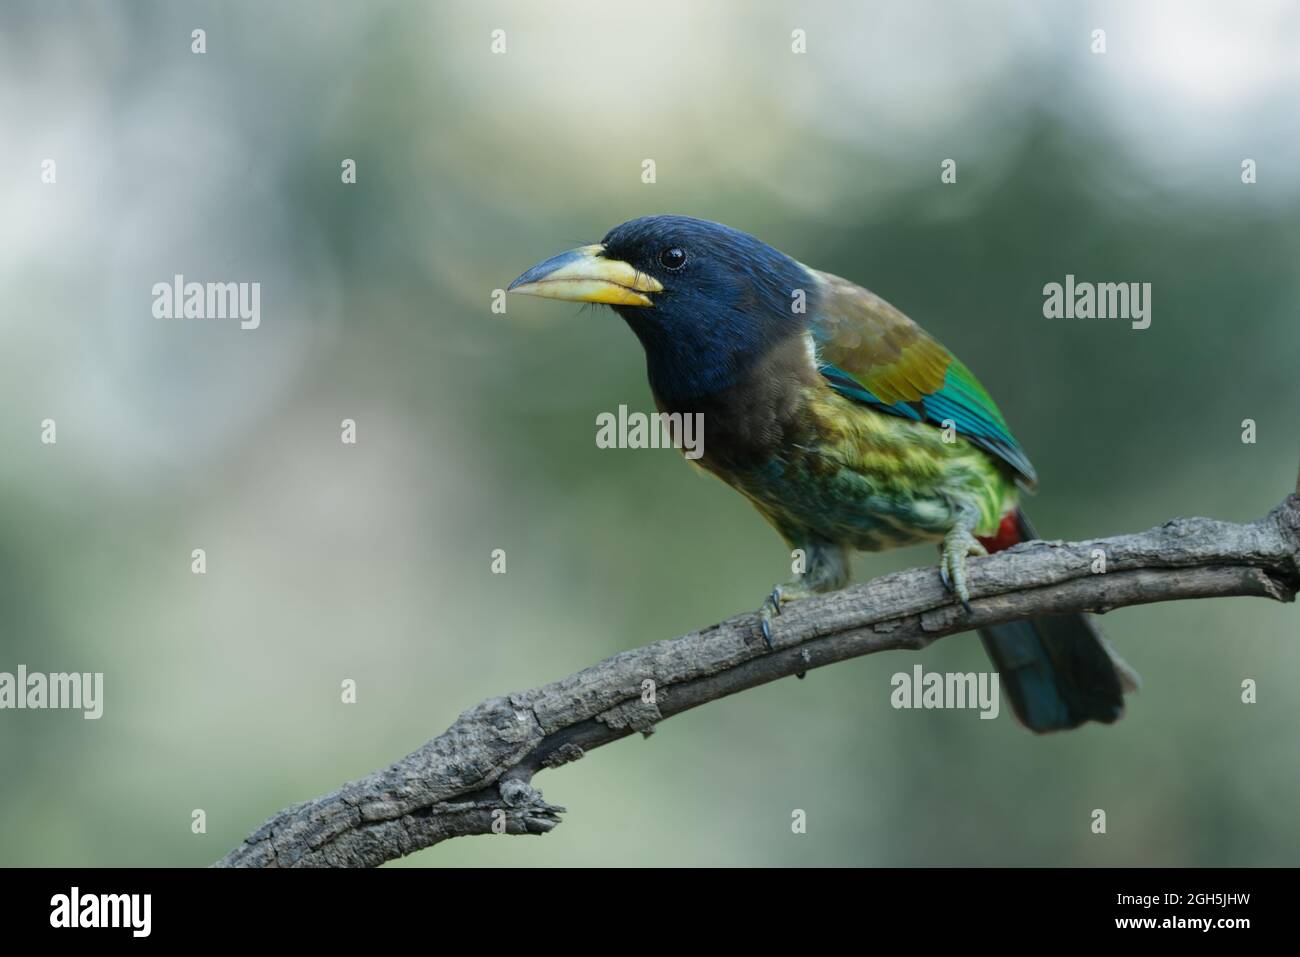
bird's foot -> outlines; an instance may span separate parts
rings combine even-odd
[[[943,543],[940,564],[940,576],[945,589],[958,599],[968,614],[972,611],[966,577],[966,559],[970,556],[986,556],[988,553],[984,546],[966,529],[955,529],[946,536]]]
[[[761,606],[758,612],[762,636],[769,650],[773,649],[772,634],[773,620],[781,614],[783,605],[811,596],[813,592],[800,582],[796,581],[774,587]]]

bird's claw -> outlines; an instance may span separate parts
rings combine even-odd
[[[962,529],[950,533],[944,540],[940,564],[940,577],[945,590],[956,597],[968,615],[974,612],[970,600],[971,596],[966,581],[966,560],[968,556],[984,556],[988,554],[986,549],[969,531]]]
[[[940,574],[941,582],[945,591],[955,596],[969,615],[973,610],[968,599],[959,595],[955,594],[952,580],[945,564],[941,562],[940,567]]]
[[[773,619],[783,613],[783,604],[809,596],[811,592],[799,582],[794,582],[775,586],[766,598],[759,610],[760,626],[762,635],[769,650],[775,650],[772,639]]]
[[[782,595],[780,586],[775,586],[765,600],[759,610],[760,623],[762,635],[769,650],[774,650],[772,639],[772,619],[781,614],[781,605]]]

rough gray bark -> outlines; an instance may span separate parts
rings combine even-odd
[[[1118,607],[1187,598],[1256,596],[1291,602],[1300,588],[1300,481],[1296,492],[1266,517],[1246,525],[1199,518],[1176,519],[1142,533],[1080,542],[1034,541],[970,563],[971,614],[967,614],[942,588],[934,568],[904,571],[789,606],[776,621],[771,652],[760,639],[755,615],[739,616],[702,630],[621,653],[551,684],[479,703],[462,714],[450,729],[401,760],[322,797],[290,807],[274,815],[216,865],[237,867],[375,866],[457,836],[498,832],[541,835],[558,825],[563,808],[546,803],[530,783],[536,772],[577,760],[592,749],[638,731],[649,734],[660,720],[744,689],[857,656],[888,650],[923,648],[941,637],[987,625],[1049,613],[1084,611],[1102,613]],[[1093,574],[1095,548],[1105,553],[1106,573]]]

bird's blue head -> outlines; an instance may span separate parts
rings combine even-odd
[[[508,287],[514,292],[568,300],[608,304],[628,323],[645,348],[650,382],[656,394],[669,401],[704,397],[734,384],[750,365],[781,339],[803,332],[805,316],[794,309],[801,289],[811,299],[813,280],[801,264],[749,235],[720,224],[681,216],[657,215],[630,220],[611,230],[600,243],[565,252],[530,269]]]

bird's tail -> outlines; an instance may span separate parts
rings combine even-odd
[[[1140,681],[1135,671],[1114,653],[1089,615],[1078,614],[1040,617],[988,627],[979,632],[987,652],[1000,674],[1000,685],[1009,698],[1016,716],[1028,728],[1038,733],[1074,728],[1089,720],[1111,724],[1123,714],[1123,692],[1136,690]],[[1019,509],[1006,515],[995,537],[980,539],[990,553],[1037,537],[1024,514]]]

